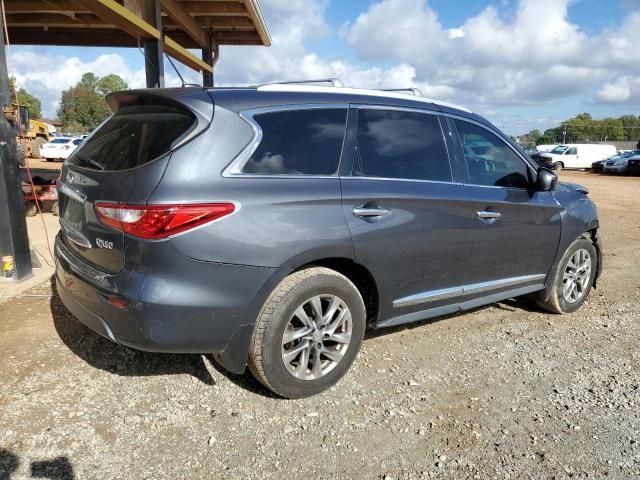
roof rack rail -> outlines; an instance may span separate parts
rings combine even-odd
[[[404,93],[422,97],[423,95],[422,91],[418,88],[413,87],[409,88],[400,88],[384,89],[380,89],[378,90],[384,91],[402,93]]]
[[[320,79],[300,80],[290,81],[272,82],[264,84],[256,85],[259,87],[267,85],[304,85],[321,86],[344,87],[343,82],[338,78],[328,78],[324,79]]]

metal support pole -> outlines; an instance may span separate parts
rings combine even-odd
[[[16,133],[7,120],[3,111],[0,115],[0,257],[9,256],[13,257],[14,272],[13,279],[18,282],[32,275],[31,260],[24,207],[24,201],[20,185],[20,170],[18,164],[16,142]],[[3,109],[11,104],[11,97],[8,86],[9,82],[3,33],[4,29],[3,20],[0,15],[0,95]]]
[[[162,88],[165,86],[164,75],[164,64],[163,49],[162,28],[161,7],[160,0],[144,0],[142,7],[142,19],[158,29],[161,33],[161,39],[147,38],[143,40],[145,60],[145,64],[146,82],[147,88]]]
[[[217,62],[219,58],[219,49],[218,45],[209,34],[208,39],[209,48],[202,49],[202,60],[213,67],[214,67]],[[214,73],[212,72],[203,71],[203,87],[214,87]]]

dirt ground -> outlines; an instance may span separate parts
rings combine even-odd
[[[468,313],[368,335],[359,359],[345,379],[327,393],[307,400],[290,401],[274,398],[248,375],[227,375],[207,357],[141,353],[109,343],[74,320],[46,284],[0,306],[0,478],[101,479],[254,478],[638,478],[640,474],[640,217],[640,179],[562,172],[562,179],[587,185],[599,207],[606,256],[604,277],[581,310],[569,316],[547,315],[524,301],[508,301]]]

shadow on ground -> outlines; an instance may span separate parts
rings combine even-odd
[[[51,279],[52,293],[50,306],[55,328],[63,342],[78,356],[92,366],[121,376],[140,376],[182,374],[189,374],[208,385],[214,385],[215,381],[206,365],[208,362],[214,370],[225,376],[233,383],[253,393],[272,398],[276,397],[272,392],[261,385],[251,374],[248,369],[241,375],[229,373],[215,362],[213,355],[156,353],[140,351],[116,344],[94,332],[74,318],[58,298],[54,277]],[[367,329],[364,341],[403,330],[419,328],[429,324],[492,307],[510,311],[521,309],[531,312],[540,311],[531,300],[524,298],[509,300],[467,311],[457,313],[443,317],[438,317],[408,324],[380,329]]]
[[[247,371],[240,375],[229,373],[215,362],[213,355],[156,353],[139,351],[128,347],[116,344],[94,332],[76,319],[66,308],[58,297],[54,277],[51,282],[52,293],[50,307],[55,328],[62,341],[72,352],[93,367],[115,374],[125,376],[146,376],[180,374],[189,374],[208,385],[215,385],[215,380],[207,367],[207,363],[216,371],[240,387],[262,396],[273,397],[270,391],[265,388]]]
[[[201,355],[150,353],[136,350],[116,344],[94,332],[77,320],[64,306],[58,296],[54,280],[52,278],[52,292],[50,307],[55,328],[61,339],[70,350],[93,367],[123,376],[143,376],[181,374],[190,374],[206,384],[211,386],[215,383]]]
[[[71,480],[75,479],[73,466],[67,457],[62,456],[49,460],[43,460],[31,462],[30,467],[30,478],[37,478],[55,480]],[[13,473],[17,470],[20,465],[20,461],[17,455],[6,449],[0,447],[0,480],[10,480]]]

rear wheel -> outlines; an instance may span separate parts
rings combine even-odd
[[[44,138],[40,137],[37,137],[32,140],[31,141],[31,150],[33,158],[40,159],[42,158],[41,151],[41,147],[47,142]]]
[[[550,298],[546,301],[538,301],[539,306],[554,313],[570,313],[576,311],[585,301],[592,287],[595,278],[597,266],[597,252],[591,240],[584,238],[580,238],[571,244],[564,254],[553,282]]]
[[[344,376],[358,354],[366,326],[366,313],[363,299],[353,283],[338,272],[323,267],[312,267],[293,273],[278,285],[267,300],[258,318],[250,346],[249,367],[256,378],[269,389],[286,398],[300,398],[310,396],[326,390]]]
[[[553,168],[554,170],[559,172],[560,171],[563,169],[563,163],[561,162],[557,162],[553,164]]]

